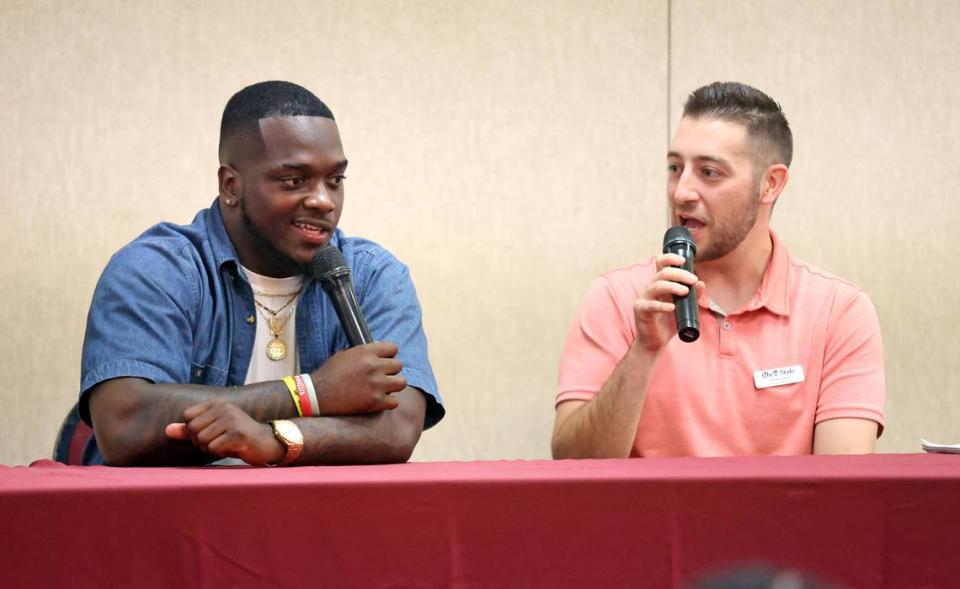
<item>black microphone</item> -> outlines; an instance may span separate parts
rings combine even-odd
[[[696,289],[691,285],[688,294],[684,296],[674,296],[675,313],[678,335],[681,341],[688,342],[695,342],[700,335]],[[673,226],[666,231],[663,241],[663,253],[673,253],[684,257],[685,261],[682,268],[687,271],[693,273],[694,269],[694,259],[696,251],[696,246],[689,231],[684,226]]]
[[[347,337],[350,347],[352,347],[374,342],[356,298],[353,288],[350,269],[339,249],[329,244],[317,251],[313,258],[312,265],[312,272],[330,298]]]

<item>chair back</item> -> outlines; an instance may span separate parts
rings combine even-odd
[[[75,404],[68,413],[61,426],[54,447],[53,460],[70,465],[82,465],[91,463],[91,458],[95,451],[96,446],[93,437],[93,431],[80,417],[77,404]]]

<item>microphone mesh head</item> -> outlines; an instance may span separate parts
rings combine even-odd
[[[679,225],[670,227],[665,233],[663,241],[664,245],[673,241],[693,241],[692,236],[686,227]]]
[[[691,234],[687,228],[683,226],[673,226],[668,229],[665,234],[663,240],[664,253],[668,250],[668,245],[675,243],[684,243],[694,251],[696,251],[696,246]]]
[[[316,252],[313,258],[312,265],[312,270],[315,277],[321,281],[333,273],[349,273],[349,267],[344,258],[340,250],[335,246],[328,244]]]

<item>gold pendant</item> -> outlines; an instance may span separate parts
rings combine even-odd
[[[284,359],[287,355],[287,346],[281,341],[275,337],[274,339],[269,342],[266,347],[266,354],[268,358],[274,361],[279,361]]]

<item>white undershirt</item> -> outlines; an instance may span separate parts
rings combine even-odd
[[[256,335],[245,383],[250,384],[281,379],[299,373],[299,362],[296,344],[296,307],[299,302],[299,297],[280,313],[280,315],[290,314],[279,337],[282,342],[287,345],[287,356],[281,360],[271,360],[266,353],[266,346],[274,337],[270,331],[268,318],[270,314],[261,309],[255,303],[256,323]],[[271,294],[284,294],[296,292],[302,286],[303,276],[295,276],[287,278],[272,278],[257,274],[246,268],[242,267],[254,291]],[[276,310],[288,301],[289,296],[266,296],[254,294],[255,299],[260,301],[269,308]],[[211,463],[220,466],[246,465],[242,459],[226,457]]]
[[[296,342],[296,307],[299,302],[299,297],[278,315],[285,316],[289,313],[279,338],[287,347],[287,356],[281,360],[271,360],[266,353],[267,344],[275,338],[270,331],[268,319],[271,315],[256,305],[256,335],[245,384],[250,384],[281,379],[299,373],[299,363]],[[271,309],[276,310],[289,300],[289,294],[297,291],[303,283],[303,277],[273,278],[259,275],[244,267],[243,269],[254,291],[272,294],[284,294],[288,296],[270,296],[254,295],[256,299]]]

